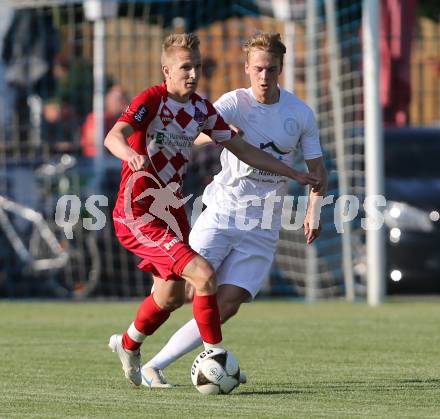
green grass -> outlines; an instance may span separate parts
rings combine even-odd
[[[244,306],[238,316],[224,327],[225,344],[236,355],[249,379],[248,384],[241,386],[228,396],[203,396],[192,387],[189,374],[195,351],[167,369],[168,378],[179,386],[171,390],[152,390],[132,388],[124,378],[117,357],[107,349],[107,337],[129,325],[138,303],[102,302],[74,303],[0,302],[0,418],[135,418],[158,417],[166,418],[207,417],[309,418],[316,417],[343,418],[363,417],[394,418],[440,418],[440,300],[424,301],[396,300],[374,310],[365,305],[334,302],[309,305],[297,302],[256,302]],[[143,356],[145,360],[165,343],[169,334],[190,317],[190,306],[176,311],[158,333],[143,344]]]

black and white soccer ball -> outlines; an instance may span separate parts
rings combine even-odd
[[[240,369],[239,365],[232,353],[219,348],[213,348],[203,351],[198,355],[193,363],[191,370],[191,378],[194,385],[199,392],[206,395],[217,394],[228,394],[239,385]]]

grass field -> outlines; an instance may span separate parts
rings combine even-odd
[[[167,370],[168,379],[179,386],[171,390],[134,389],[125,381],[117,357],[107,349],[107,337],[127,326],[136,310],[137,303],[101,302],[73,303],[0,302],[0,418],[140,418],[153,417],[172,418],[201,417],[306,418],[319,417],[342,418],[365,417],[394,418],[440,418],[440,300],[425,301],[395,300],[377,309],[371,309],[362,303],[329,302],[310,305],[298,302],[257,302],[244,306],[238,317],[224,327],[225,344],[236,355],[249,379],[248,384],[241,386],[228,396],[203,396],[192,387],[189,375],[191,363],[197,352],[188,355]],[[145,360],[163,344],[172,331],[190,317],[190,307],[185,307],[173,315],[154,337],[145,342],[142,353]]]

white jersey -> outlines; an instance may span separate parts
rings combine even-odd
[[[279,160],[291,167],[299,146],[306,161],[322,156],[317,125],[312,110],[302,101],[294,95],[281,88],[279,101],[274,104],[267,105],[257,102],[250,88],[246,89],[242,88],[224,94],[214,105],[226,123],[240,128],[244,133],[243,138],[249,143],[271,154]],[[245,219],[262,220],[265,202],[276,195],[282,199],[275,199],[271,229],[278,230],[280,226],[281,212],[283,203],[282,198],[287,194],[287,178],[256,169],[241,161],[225,148],[221,155],[221,170],[206,188],[203,197],[203,202],[211,209],[221,214],[230,214],[234,211],[234,218],[241,217]],[[258,200],[250,201],[250,196],[257,196]]]

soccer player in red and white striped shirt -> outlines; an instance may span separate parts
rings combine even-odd
[[[162,85],[150,88],[137,95],[104,140],[105,145],[114,155],[122,160],[121,182],[116,204],[113,212],[117,237],[124,247],[141,257],[140,269],[152,273],[155,279],[155,291],[142,302],[134,320],[124,334],[110,337],[109,346],[120,358],[125,375],[133,384],[140,385],[142,380],[140,369],[140,347],[145,338],[155,332],[168,318],[171,312],[184,304],[186,280],[194,287],[193,313],[206,349],[212,347],[223,347],[219,311],[217,306],[215,273],[210,264],[188,245],[189,225],[184,209],[180,191],[194,140],[202,132],[237,156],[241,160],[256,168],[289,177],[304,185],[308,184],[319,188],[320,181],[317,177],[299,172],[287,166],[268,154],[250,145],[231,130],[210,102],[195,94],[201,71],[201,61],[198,38],[192,34],[171,34],[165,40],[162,47],[162,70],[165,80]]]

